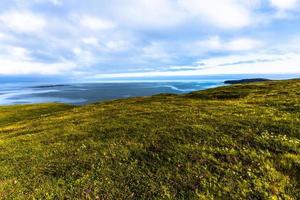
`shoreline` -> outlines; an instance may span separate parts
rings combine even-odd
[[[257,79],[243,79],[239,80],[226,80],[229,81],[240,82],[238,83],[226,84],[225,81],[220,83],[220,84],[202,89],[196,90],[190,90],[192,91],[187,90],[184,93],[183,91],[175,93],[176,92],[168,92],[160,93],[149,95],[144,95],[130,96],[130,95],[122,97],[109,99],[100,99],[93,102],[88,102],[85,98],[80,98],[77,103],[76,100],[67,102],[67,101],[63,102],[59,101],[52,101],[46,102],[48,101],[33,103],[35,102],[29,103],[25,103],[5,104],[0,104],[0,107],[18,106],[27,105],[35,105],[56,104],[61,104],[73,106],[84,106],[93,104],[113,101],[120,100],[124,100],[132,98],[146,97],[150,97],[158,95],[172,94],[177,95],[187,95],[196,92],[200,92],[212,89],[217,89],[223,87],[230,87],[239,84],[254,84],[259,83],[261,82],[256,82]],[[52,88],[59,87],[68,87],[73,85],[67,84],[61,84],[57,85],[53,84],[53,85],[46,86],[48,85],[39,86],[32,88],[31,86],[31,89],[46,89],[50,87]],[[264,79],[263,83],[264,82],[272,81],[274,82],[283,81],[296,80],[298,79],[277,80],[270,80]],[[162,87],[167,87],[172,89],[173,88],[168,86],[164,86]],[[250,80],[250,83],[245,81]],[[88,103],[83,103],[86,102]]]

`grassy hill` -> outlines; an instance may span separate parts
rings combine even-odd
[[[174,95],[168,94],[113,101],[77,107],[60,104],[47,104],[0,107],[0,199],[300,199],[300,80],[275,81],[229,86],[183,95]]]

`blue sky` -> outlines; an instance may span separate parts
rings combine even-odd
[[[300,72],[300,0],[85,0],[0,0],[0,77],[51,77],[59,77],[59,79],[92,80],[163,77],[229,74],[281,74],[285,73],[294,74]]]

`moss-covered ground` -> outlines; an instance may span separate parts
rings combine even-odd
[[[0,107],[0,199],[150,199],[300,199],[300,80],[275,81],[229,86],[181,95],[166,94],[105,102],[78,107],[60,104],[46,104]]]

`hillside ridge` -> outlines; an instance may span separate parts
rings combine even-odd
[[[81,106],[74,106],[57,103],[10,106],[0,106],[0,199],[273,199],[300,199],[300,80],[288,80],[284,81],[271,81],[227,86],[189,93],[184,95],[164,94],[147,97],[137,97],[97,103]]]

